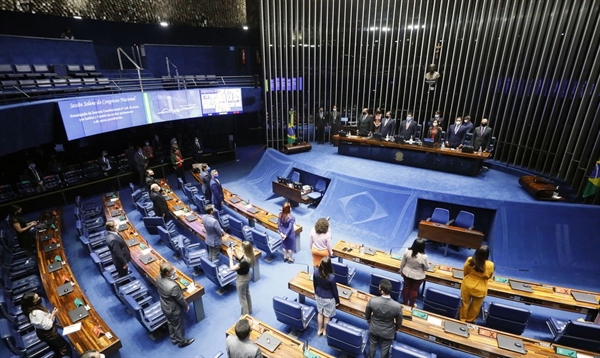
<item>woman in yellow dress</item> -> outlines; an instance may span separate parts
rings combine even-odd
[[[459,316],[460,320],[472,323],[476,320],[488,290],[488,280],[493,276],[494,268],[493,262],[489,261],[489,247],[484,245],[477,249],[473,257],[469,257],[464,264],[464,278],[461,287],[461,293],[462,301]]]

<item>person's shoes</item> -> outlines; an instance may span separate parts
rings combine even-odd
[[[179,349],[180,348],[183,348],[190,345],[191,344],[196,340],[193,338],[189,339],[187,339],[187,340],[178,344]]]
[[[284,262],[288,262],[288,258],[286,257],[284,257]]]
[[[293,263],[296,261],[292,258],[289,258],[288,261],[288,263]]]
[[[175,341],[171,341],[173,345],[179,344]]]

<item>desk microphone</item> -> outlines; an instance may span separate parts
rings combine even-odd
[[[297,265],[301,265],[306,266],[307,270],[306,270],[309,275],[310,278],[310,271],[309,267],[310,267],[308,264],[299,262],[294,262],[291,264]]]
[[[401,260],[402,256],[403,255],[392,254],[393,249],[398,249],[407,248],[404,246],[400,247],[391,247],[389,251],[389,255],[394,259]]]

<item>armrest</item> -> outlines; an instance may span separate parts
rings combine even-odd
[[[191,244],[187,245],[187,247],[189,250],[196,249],[200,247],[200,244],[198,243],[193,243],[195,244]]]
[[[425,220],[428,222],[430,222],[431,218],[432,217],[430,217]]]
[[[452,219],[448,221],[445,225],[450,225],[456,220]]]
[[[474,229],[474,226],[470,226],[468,229],[469,231]]]

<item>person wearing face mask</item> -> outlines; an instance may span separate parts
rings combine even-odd
[[[158,162],[163,163],[164,161],[164,156],[165,154],[164,149],[159,136],[160,135],[156,134],[155,135],[152,141],[152,145],[154,152],[154,157]]]
[[[441,111],[440,110],[436,110],[434,114],[434,117],[430,119],[428,123],[428,127],[431,127],[433,123],[433,120],[437,120],[438,122],[438,126],[439,128],[443,128],[444,120],[442,117]]]
[[[44,192],[46,189],[43,180],[43,176],[41,172],[36,168],[36,164],[32,161],[28,161],[28,166],[25,172],[26,176],[30,181],[34,189],[37,193]]]
[[[473,124],[471,121],[471,117],[468,115],[464,117],[463,123],[462,125],[466,127],[467,133],[470,133],[473,129]]]
[[[117,231],[116,224],[112,219],[105,224],[105,226],[108,232],[106,236],[106,243],[110,251],[113,263],[120,278],[129,275],[128,263],[131,259],[131,254],[128,246]]]
[[[54,353],[54,357],[59,357],[72,356],[71,348],[67,341],[58,333],[55,318],[58,313],[58,309],[54,307],[51,313],[42,303],[41,297],[36,292],[27,292],[22,295],[21,306],[23,313],[27,319],[35,329],[37,337],[43,342],[47,344]]]
[[[465,138],[467,132],[467,128],[462,125],[462,117],[457,117],[454,124],[451,124],[446,136],[446,146],[453,148],[460,148]]]
[[[112,170],[112,167],[110,163],[110,159],[108,158],[108,154],[106,150],[103,150],[102,153],[101,157],[99,160],[99,164],[102,170],[105,177],[110,175]]]
[[[193,147],[194,159],[196,162],[197,163],[201,163],[203,158],[203,152],[202,145],[198,137],[195,137]]]
[[[488,148],[491,140],[492,134],[492,129],[488,125],[488,118],[483,118],[480,124],[480,126],[475,128],[473,132],[473,135],[472,139],[474,150],[477,151],[481,148],[481,150],[485,152]]]
[[[417,138],[418,126],[416,122],[413,117],[412,112],[408,111],[406,119],[401,122],[399,131],[399,135],[403,136],[405,141],[418,139]]]
[[[392,136],[396,135],[395,134],[396,121],[391,116],[391,111],[387,111],[385,115],[385,118],[383,119],[380,131],[383,137]]]
[[[9,221],[13,229],[15,230],[18,243],[21,248],[27,251],[28,254],[32,254],[35,249],[36,244],[35,239],[30,231],[30,229],[37,225],[36,221],[27,222],[21,215],[22,213],[22,208],[17,205],[12,205],[10,212]]]
[[[373,133],[378,133],[381,131],[381,127],[383,118],[383,116],[382,112],[380,108],[377,108],[375,112],[374,121],[374,129]]]
[[[154,157],[154,150],[152,146],[150,144],[149,140],[146,140],[143,147],[143,152],[146,157],[148,160],[152,160]]]
[[[315,116],[316,139],[316,140],[318,144],[324,144],[325,129],[327,122],[326,116],[324,112],[323,107],[320,107],[318,112]]]
[[[175,173],[177,177],[182,179],[183,183],[187,183],[183,166],[184,159],[183,158],[180,150],[177,144],[176,143],[172,146],[171,161],[171,162],[175,171]]]
[[[428,134],[428,138],[432,139],[435,146],[439,145],[441,138],[442,131],[440,127],[439,128],[439,123],[437,119],[434,119],[432,124],[429,129]]]
[[[358,118],[357,129],[357,134],[360,136],[368,136],[373,133],[374,129],[374,122],[373,118],[369,113],[367,108],[363,108],[362,115]]]
[[[154,173],[152,169],[147,169],[146,172],[145,183],[148,191],[150,191],[152,189],[150,188],[152,184],[159,184],[159,180],[155,179],[154,177]]]
[[[225,233],[216,217],[214,215],[214,205],[208,203],[204,209],[206,214],[201,216],[204,229],[206,234],[205,237],[205,242],[207,246],[209,258],[210,261],[214,261],[218,260],[222,243],[222,238]]]
[[[156,285],[160,299],[161,309],[166,318],[170,337],[172,344],[177,344],[179,348],[187,347],[194,342],[195,338],[185,339],[185,327],[184,320],[185,312],[189,311],[189,305],[184,299],[182,290],[178,283],[174,281],[175,270],[172,264],[168,262],[163,262],[160,266],[160,273],[156,280]]]
[[[220,211],[224,202],[224,198],[222,186],[219,179],[219,175],[217,170],[212,170],[211,175],[212,179],[210,181],[211,201],[215,208]]]
[[[201,172],[200,176],[201,176],[202,191],[204,195],[205,199],[205,200],[210,201],[212,200],[212,196],[210,188],[210,181],[211,179],[210,168],[207,163],[203,163],[201,166]]]
[[[333,135],[338,134],[341,118],[340,114],[337,110],[337,106],[335,105],[334,105],[332,110],[329,114],[328,119],[328,124],[331,128],[330,138],[330,142],[333,143]]]
[[[138,147],[137,151],[134,155],[134,160],[136,169],[139,175],[140,187],[143,188],[145,184],[145,171],[148,165],[148,159],[144,154],[142,147]]]

